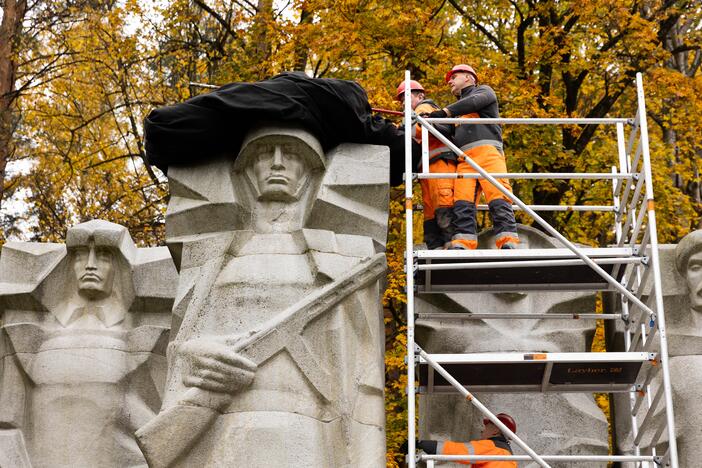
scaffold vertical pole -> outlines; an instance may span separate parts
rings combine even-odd
[[[648,227],[650,240],[651,260],[651,268],[653,268],[653,280],[660,345],[660,360],[663,373],[663,380],[666,408],[665,407],[669,445],[668,453],[670,466],[674,468],[678,468],[678,456],[675,435],[675,427],[669,366],[667,339],[663,301],[661,286],[661,279],[659,266],[658,245],[653,187],[644,92],[643,87],[642,74],[637,72],[636,79],[640,134],[644,164],[645,187],[646,193],[646,208],[648,212]]]
[[[415,415],[415,349],[414,326],[414,298],[413,213],[413,206],[412,202],[413,192],[412,144],[411,140],[412,130],[412,121],[410,73],[408,69],[405,73],[404,113],[405,147],[405,208],[406,226],[405,259],[406,281],[406,298],[407,374],[408,453],[408,468],[415,468],[416,462],[415,458],[416,450]]]

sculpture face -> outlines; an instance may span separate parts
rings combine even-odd
[[[295,147],[291,144],[260,144],[256,149],[257,156],[252,165],[261,200],[292,201],[299,199],[298,191],[308,168],[306,161],[295,151]]]
[[[92,299],[104,298],[110,295],[112,290],[114,275],[114,255],[108,248],[102,247],[92,245],[85,247],[79,247],[73,250],[74,260],[73,266],[78,284],[78,289],[80,294]]]
[[[686,273],[686,280],[689,291],[689,296],[692,309],[698,312],[702,312],[702,250],[690,256],[687,264]]]

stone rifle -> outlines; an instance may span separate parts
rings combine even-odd
[[[260,365],[285,348],[289,349],[290,355],[324,400],[331,403],[331,384],[323,369],[301,340],[300,335],[307,324],[330,310],[353,293],[376,281],[386,270],[385,253],[378,253],[350,270],[338,279],[294,304],[270,320],[265,322],[245,335],[226,337],[225,341],[237,352]],[[162,412],[136,432],[138,443],[151,468],[168,468],[210,427],[211,423],[231,402],[234,395],[207,391],[194,387],[189,389],[178,403]],[[280,336],[288,336],[288,340],[281,340]],[[183,431],[182,427],[188,427],[190,431]]]

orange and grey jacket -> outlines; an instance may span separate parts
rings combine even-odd
[[[497,97],[493,89],[486,85],[478,85],[464,88],[459,99],[455,102],[446,107],[450,112],[451,116],[473,118],[499,118],[499,107]],[[501,126],[497,124],[492,124],[472,125],[456,125],[453,142],[464,151],[483,145],[491,145],[497,148],[499,152],[504,153],[503,149],[502,130]]]
[[[429,150],[429,158],[430,162],[440,158],[451,161],[457,161],[457,155],[430,133],[428,142]],[[416,114],[423,114],[430,113],[441,108],[432,100],[430,99],[424,99],[418,104],[414,110]],[[451,140],[453,135],[452,126],[444,124],[434,124],[434,127],[445,136]],[[413,138],[419,143],[421,143],[421,127],[418,123],[414,128]]]
[[[438,441],[424,440],[418,441],[417,447],[423,450],[428,454],[453,455],[512,455],[512,450],[508,441],[503,436],[498,436],[487,439],[475,440],[468,442]],[[465,461],[459,461],[456,463],[470,465],[475,468],[517,468],[517,461],[477,461],[473,462]]]

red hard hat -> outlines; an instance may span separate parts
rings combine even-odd
[[[417,81],[413,80],[410,80],[410,91],[424,91],[424,89],[421,84]],[[404,94],[405,88],[405,81],[402,81],[398,87],[397,90],[396,95],[396,99],[400,100],[400,96]]]
[[[516,434],[517,425],[513,418],[509,415],[505,413],[500,413],[496,415],[497,419],[510,429],[512,432]],[[485,425],[492,422],[489,418],[483,419],[483,424]]]
[[[454,73],[461,72],[466,72],[472,74],[477,84],[478,78],[477,74],[473,68],[469,65],[465,64],[460,64],[453,67],[450,71],[446,73],[445,77],[445,81],[448,83],[451,77]]]

